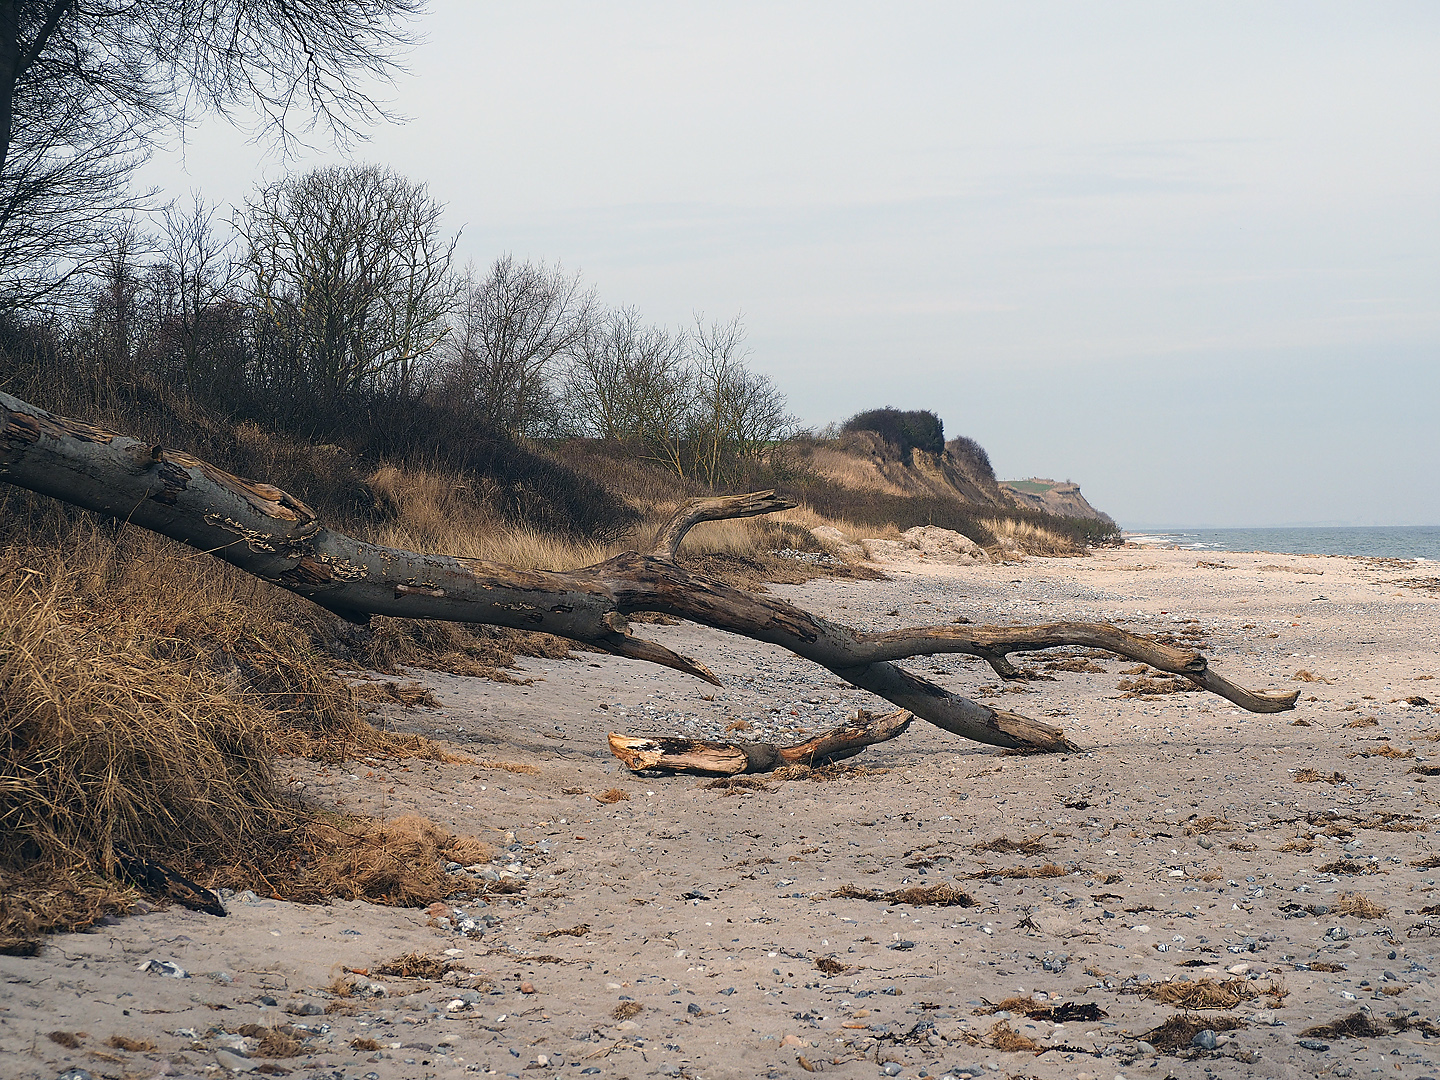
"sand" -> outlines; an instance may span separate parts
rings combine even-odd
[[[447,739],[485,765],[355,761],[340,769],[286,761],[287,780],[324,805],[390,817],[412,811],[505,848],[495,863],[454,874],[461,898],[427,912],[348,903],[311,907],[234,895],[224,920],[172,907],[53,940],[38,958],[0,957],[0,1075],[51,1080],[70,1068],[103,1077],[257,1074],[357,1078],[499,1076],[880,1077],[962,1077],[1440,1076],[1435,971],[1440,965],[1437,867],[1440,808],[1425,770],[1440,763],[1438,712],[1409,698],[1440,700],[1440,597],[1418,564],[1339,558],[1118,549],[1087,558],[966,567],[889,566],[890,581],[815,581],[774,591],[857,627],[1107,618],[1135,631],[1200,641],[1217,669],[1248,686],[1301,688],[1296,711],[1256,717],[1200,692],[1122,698],[1128,663],[1072,651],[1054,680],[1002,686],[985,665],[954,657],[912,663],[947,686],[1065,726],[1084,753],[1021,758],[957,740],[922,723],[829,776],[720,791],[691,776],[633,777],[605,749],[606,731],[716,733],[742,719],[753,736],[785,738],[879,703],[787,653],[688,625],[645,625],[643,632],[712,666],[724,689],[607,656],[525,661],[526,687],[417,672],[444,706],[394,715],[395,726]],[[465,966],[433,980],[377,975],[381,964],[412,952]],[[937,884],[969,894],[975,906],[914,906],[883,899],[890,891]],[[1141,1037],[1176,1015],[1216,1032],[1168,1053]],[[1360,1011],[1374,1034],[1353,1039],[1303,1033]],[[268,1057],[255,1032],[288,1023],[295,1056]],[[847,885],[883,895],[878,901],[836,896]]]

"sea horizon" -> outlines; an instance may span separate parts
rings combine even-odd
[[[1440,561],[1440,526],[1295,526],[1254,528],[1204,528],[1126,529],[1121,532],[1126,542],[1143,546],[1201,551],[1262,551],[1280,554],[1311,554]]]

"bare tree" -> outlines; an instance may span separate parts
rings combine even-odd
[[[695,399],[695,379],[689,363],[687,336],[645,324],[633,307],[610,311],[586,335],[564,379],[565,412],[579,434],[631,443],[682,476],[687,473],[686,440]]]
[[[561,366],[576,354],[589,331],[595,308],[594,292],[582,290],[579,275],[566,275],[560,266],[518,262],[509,253],[496,260],[483,280],[468,272],[443,373],[444,388],[452,400],[486,422],[514,433],[534,433],[553,428],[558,420],[554,387]]]
[[[318,124],[343,140],[384,114],[371,95],[373,85],[394,75],[398,56],[412,44],[404,24],[424,8],[421,0],[0,0],[0,286],[12,302],[42,295],[88,260],[125,203],[124,186],[161,131],[176,129],[206,109],[230,116],[253,109],[263,131],[287,143]]]
[[[198,193],[192,194],[191,204],[183,209],[172,204],[163,209],[164,233],[161,243],[162,262],[152,270],[152,290],[158,310],[157,321],[164,347],[175,355],[186,390],[194,394],[212,384],[219,374],[220,356],[232,351],[236,342],[223,340],[227,331],[237,337],[235,288],[240,270],[232,256],[233,239],[217,237],[213,224],[216,207],[207,205]]]
[[[691,447],[696,474],[712,486],[727,479],[728,465],[738,460],[757,458],[794,431],[797,421],[786,410],[786,399],[767,376],[750,370],[746,364],[745,331],[739,315],[728,322],[707,324],[697,313],[694,331],[690,337],[697,392],[692,416]]]
[[[323,168],[265,186],[245,207],[237,223],[247,243],[247,285],[257,309],[258,333],[276,382],[331,404],[359,390],[385,390],[404,394],[412,388],[416,368],[446,336],[458,291],[450,269],[456,239],[445,240],[438,225],[444,207],[430,198],[426,188],[373,165]]]

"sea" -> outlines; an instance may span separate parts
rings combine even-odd
[[[1200,551],[1260,551],[1277,553],[1359,556],[1440,562],[1440,526],[1405,526],[1401,527],[1318,527],[1227,529],[1181,529],[1125,532],[1125,541],[1140,545]]]

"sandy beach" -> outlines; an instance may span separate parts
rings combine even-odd
[[[496,845],[496,861],[455,870],[456,898],[428,910],[286,904],[249,893],[227,897],[225,919],[172,907],[52,940],[37,958],[0,957],[0,1073],[9,1078],[267,1075],[364,1080],[480,1075],[581,1077],[979,1077],[1440,1077],[1440,844],[1440,801],[1429,785],[1440,759],[1440,587],[1417,564],[1351,558],[1130,549],[985,567],[888,566],[885,581],[817,580],[772,591],[855,627],[1100,620],[1201,648],[1219,672],[1247,686],[1301,689],[1296,711],[1252,716],[1206,693],[1152,693],[1136,665],[1074,648],[1020,659],[1056,680],[1002,684],[982,662],[951,656],[912,664],[949,688],[1064,727],[1083,752],[1022,758],[958,740],[918,720],[904,736],[809,778],[719,786],[692,776],[632,776],[607,750],[606,732],[717,735],[740,722],[745,737],[783,741],[883,703],[776,649],[686,624],[643,626],[643,633],[710,666],[725,684],[720,690],[671,671],[595,654],[521,663],[528,686],[417,672],[442,706],[394,713],[392,726],[445,740],[480,764],[356,761],[339,768],[284,761],[281,776],[322,805],[390,818],[413,812]],[[967,895],[970,906],[913,905],[889,894],[940,884]],[[410,953],[439,962],[391,976],[382,967]]]

